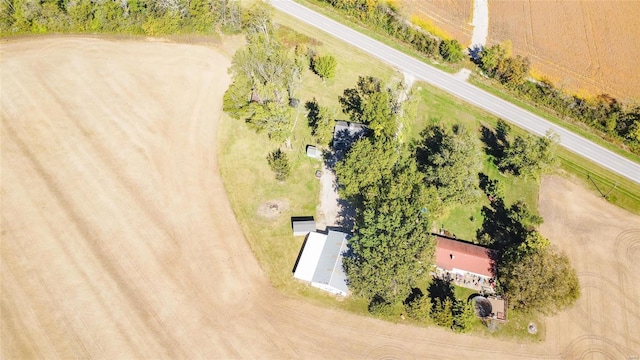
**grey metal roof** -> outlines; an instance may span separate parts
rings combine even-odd
[[[346,275],[344,272],[342,264],[342,255],[347,249],[347,234],[340,232],[330,230],[329,232],[314,274],[311,282],[327,284],[346,293],[348,291]]]
[[[308,232],[312,232],[316,230],[316,224],[314,220],[304,220],[302,221],[293,221],[293,232],[295,233]]]
[[[337,121],[334,128],[333,140],[333,144],[334,148],[339,149],[346,149],[350,147],[352,143],[359,139],[362,136],[366,134],[369,128],[364,124],[342,121]]]

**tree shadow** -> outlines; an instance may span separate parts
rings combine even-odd
[[[506,151],[510,145],[509,139],[510,127],[507,123],[500,119],[499,119],[494,130],[482,125],[481,128],[481,140],[485,147],[485,153],[489,156],[496,166],[500,166],[501,159],[503,159]],[[500,171],[504,171],[504,169],[499,169]]]
[[[502,157],[503,151],[498,142],[498,139],[495,132],[482,124],[481,129],[481,140],[485,146],[485,153],[493,159],[498,159]]]
[[[470,58],[475,64],[480,65],[481,60],[481,56],[484,49],[484,46],[476,44],[468,48],[468,51]]]
[[[410,293],[407,297],[403,302],[404,305],[410,304],[420,299],[424,296],[424,294],[421,289],[417,288],[412,288]]]
[[[446,135],[446,131],[443,127],[437,126],[430,126],[422,130],[417,141],[413,145],[418,168],[422,170],[435,166],[429,161],[434,154],[440,153],[442,150],[444,138]]]
[[[438,299],[443,303],[447,298],[455,301],[455,297],[453,285],[449,279],[442,279],[434,276],[427,290],[429,296],[433,304],[436,299]]]
[[[318,120],[318,119],[320,108],[315,98],[312,99],[314,100],[308,101],[305,104],[305,108],[308,112],[307,116],[308,124],[309,127],[313,128],[315,127]]]
[[[337,221],[339,226],[344,229],[345,232],[349,233],[353,232],[355,226],[356,216],[356,209],[351,203],[344,199],[338,198],[338,204],[340,208]]]

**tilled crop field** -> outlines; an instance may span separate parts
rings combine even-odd
[[[607,93],[621,100],[640,97],[638,62],[640,55],[640,2],[632,0],[600,1],[582,1],[490,0],[489,5],[489,34],[487,46],[507,40],[512,41],[514,54],[524,55],[530,58],[536,76],[546,77],[559,87],[584,96],[596,95]],[[473,27],[469,25],[473,14],[473,1],[433,0],[415,1],[405,0],[400,3],[410,14],[415,13],[430,19],[438,26],[466,45],[470,42]]]

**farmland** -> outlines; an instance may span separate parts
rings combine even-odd
[[[488,46],[507,40],[512,41],[514,54],[525,55],[531,59],[534,75],[548,79],[567,91],[585,96],[607,93],[619,99],[640,98],[640,87],[638,87],[637,60],[640,56],[640,19],[637,15],[640,11],[640,4],[635,1],[518,1],[497,0],[489,2],[489,29]],[[433,21],[439,27],[467,45],[472,31],[468,24],[471,20],[473,1],[456,1],[428,0],[424,1],[403,1],[406,12],[419,14]]]

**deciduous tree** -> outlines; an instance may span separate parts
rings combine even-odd
[[[329,79],[334,77],[337,64],[336,58],[328,54],[323,56],[315,56],[311,62],[313,71],[324,80]]]
[[[377,296],[391,303],[406,299],[419,277],[425,273],[429,266],[434,249],[434,243],[429,234],[428,219],[422,210],[428,202],[422,174],[418,171],[415,162],[408,152],[399,148],[397,143],[391,140],[385,141],[381,140],[373,142],[365,138],[356,143],[336,169],[337,178],[341,186],[341,195],[357,206],[355,235],[350,241],[351,254],[343,260],[348,277],[351,291],[370,300]]]
[[[394,105],[395,101],[387,89],[383,89],[380,79],[373,77],[360,77],[356,88],[345,89],[343,95],[339,99],[344,112],[349,115],[351,120],[369,125],[377,137],[391,138],[395,135],[397,128],[397,109]]]
[[[516,136],[504,151],[504,156],[498,160],[497,166],[503,171],[509,172],[515,175],[520,175],[537,178],[538,177],[552,168],[556,162],[555,150],[558,142],[558,137],[553,133],[549,133],[543,137],[536,137],[532,135]]]
[[[580,294],[580,288],[576,272],[571,266],[566,255],[553,247],[549,246],[539,251],[532,251],[526,254],[517,261],[506,262],[498,267],[498,277],[508,299],[510,307],[541,312],[547,314],[552,314],[569,307],[577,300]]]
[[[308,116],[308,122],[312,129],[312,134],[316,139],[317,143],[323,145],[328,145],[333,135],[334,119],[333,112],[326,107],[320,106],[315,99],[306,103],[305,106],[308,111],[307,118]]]
[[[462,47],[457,40],[453,39],[454,40],[443,40],[440,44],[439,49],[440,53],[444,60],[454,63],[462,60],[464,56]]]
[[[480,147],[478,139],[467,129],[461,125],[456,125],[451,128],[446,128],[441,125],[437,124],[428,127],[421,134],[421,139],[416,148],[416,154],[420,168],[425,175],[426,184],[436,188],[441,199],[448,204],[468,203],[476,199],[480,194],[478,186],[478,174],[481,170]]]

